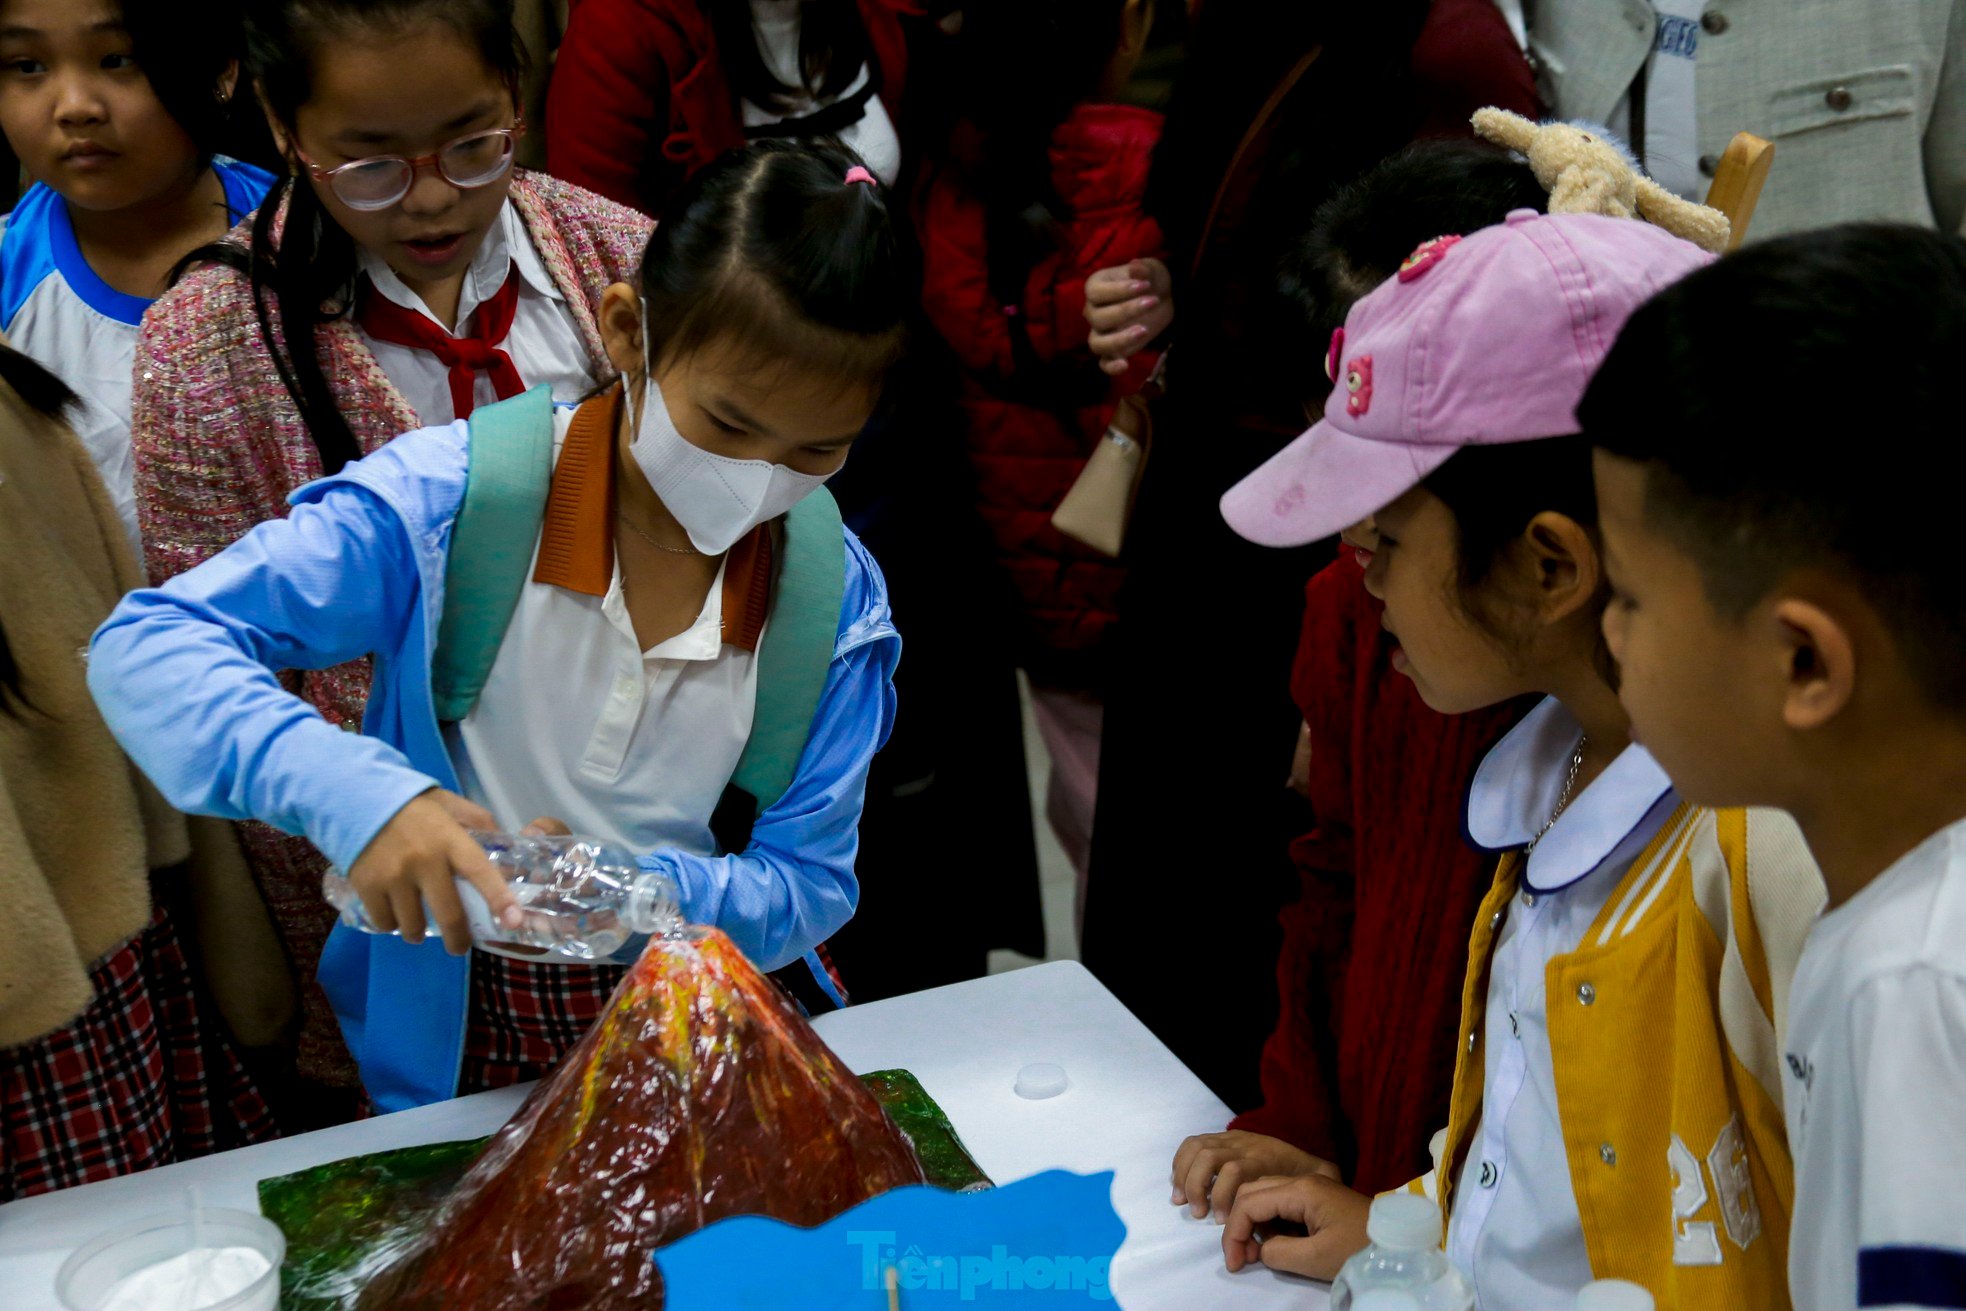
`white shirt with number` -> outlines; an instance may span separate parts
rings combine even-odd
[[[1784,1070],[1785,1109],[1797,1190],[1788,1252],[1795,1311],[1829,1311],[1836,1307],[1966,1307],[1966,820],[1934,835],[1813,927],[1791,988]]]
[[[1678,803],[1667,777],[1643,747],[1629,746],[1571,802],[1529,855],[1518,892],[1497,928],[1483,1020],[1486,1034],[1482,1116],[1455,1184],[1447,1241],[1447,1254],[1473,1286],[1479,1307],[1494,1311],[1565,1307],[1594,1278],[1562,1132],[1548,1022],[1547,967],[1553,958],[1577,950],[1604,906]],[[1487,755],[1474,776],[1467,807],[1467,832],[1478,846],[1497,851],[1521,847],[1537,836],[1557,808],[1582,728],[1553,697],[1540,704]]]

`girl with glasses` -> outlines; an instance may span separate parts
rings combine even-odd
[[[651,225],[634,212],[512,165],[522,58],[514,33],[512,0],[256,0],[248,5],[246,73],[295,175],[279,185],[250,227],[213,246],[149,316],[137,353],[133,420],[139,506],[150,577],[160,583],[216,554],[257,524],[286,515],[293,490],[359,459],[401,432],[466,417],[475,408],[539,384],[572,401],[615,379],[595,315],[605,287],[632,277]],[[249,823],[242,835],[299,977],[308,983],[298,1071],[321,1121],[340,1119],[360,1107],[355,1070],[312,977],[333,917],[318,895],[324,860],[306,840]],[[366,661],[292,675],[290,684],[332,724],[359,728],[370,681]]]
[[[258,205],[274,180],[262,170],[218,153],[232,119],[242,35],[237,4],[215,0],[179,5],[104,0],[7,0],[0,8],[0,131],[34,183],[5,221],[0,246],[0,322],[14,346],[61,376],[80,398],[70,419],[97,466],[133,545],[138,537],[130,427],[132,364],[142,317],[187,252],[219,237]]]
[[[606,289],[596,319],[619,384],[557,413],[537,390],[470,421],[422,428],[296,494],[294,510],[164,586],[132,594],[97,634],[90,684],[113,730],[168,797],[195,811],[266,820],[314,839],[347,875],[374,925],[400,938],[336,929],[319,968],[377,1106],[387,1111],[542,1076],[602,1013],[622,967],[470,948],[456,880],[478,887],[497,916],[513,898],[466,829],[570,829],[616,842],[674,880],[687,919],[716,926],[813,1009],[842,1000],[817,947],[848,920],[860,897],[854,868],[868,767],[892,726],[898,642],[881,573],[823,490],[883,398],[913,304],[889,198],[845,152],[769,141],[726,156],[697,177],[653,235],[640,270]],[[491,558],[517,561],[509,608],[482,625],[494,654],[455,694],[451,603],[485,567],[474,467],[525,414],[526,450],[552,471],[526,493],[538,526],[504,534]],[[361,734],[335,731],[280,687],[279,669],[328,667],[356,652],[375,652],[373,694]]]

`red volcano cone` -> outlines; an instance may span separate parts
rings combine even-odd
[[[913,1150],[861,1082],[828,1049],[780,991],[716,930],[693,930],[690,937],[655,941],[618,987],[606,1015],[495,1137],[441,1210],[428,1236],[368,1287],[363,1306],[518,1311],[522,1308],[647,1308],[661,1304],[660,1280],[650,1255],[656,1248],[728,1215],[762,1214],[804,1226],[820,1224],[871,1196],[924,1179]]]

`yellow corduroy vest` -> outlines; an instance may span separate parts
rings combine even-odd
[[[1825,899],[1820,875],[1794,823],[1776,812],[1680,806],[1636,861],[1577,950],[1547,965],[1548,1020],[1562,1133],[1594,1275],[1636,1281],[1654,1294],[1661,1311],[1787,1308],[1787,1244],[1794,1180],[1780,1100],[1779,1035],[1786,1021],[1787,990],[1804,938]],[[1448,1213],[1454,1182],[1481,1115],[1484,1066],[1482,1022],[1495,937],[1518,883],[1522,861],[1512,854],[1503,859],[1473,930],[1449,1128],[1435,1139],[1435,1172],[1408,1187],[1436,1197]]]

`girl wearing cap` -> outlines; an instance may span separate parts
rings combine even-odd
[[[1545,699],[1483,759],[1465,803],[1468,836],[1502,859],[1473,929],[1450,1125],[1435,1139],[1435,1170],[1409,1186],[1442,1204],[1447,1252],[1490,1309],[1564,1305],[1592,1279],[1623,1277],[1649,1287],[1662,1307],[1787,1306],[1784,1272],[1793,1175],[1780,1110],[1776,1039],[1789,976],[1824,890],[1794,825],[1774,813],[1689,807],[1630,733],[1599,626],[1610,597],[1599,552],[1587,441],[1576,435],[1573,406],[1626,316],[1651,294],[1707,260],[1699,250],[1646,224],[1587,215],[1540,216],[1523,210],[1493,229],[1423,245],[1393,280],[1358,303],[1330,347],[1336,387],[1321,422],[1224,497],[1223,514],[1245,538],[1283,547],[1345,531],[1398,646],[1392,661],[1433,709],[1461,714],[1531,693]],[[1223,1248],[1231,1271],[1254,1262],[1326,1279],[1363,1243],[1368,1198],[1319,1173],[1242,1184],[1227,1217]],[[1306,1226],[1307,1236],[1254,1242],[1255,1228],[1283,1218]]]

